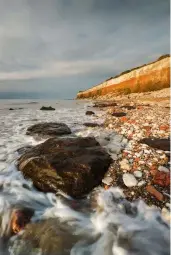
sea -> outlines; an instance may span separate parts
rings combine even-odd
[[[92,109],[93,102],[88,100],[55,100],[51,101],[39,100],[5,100],[0,100],[0,225],[0,255],[106,255],[165,255],[170,254],[169,249],[169,228],[168,223],[164,221],[158,208],[153,207],[149,207],[142,201],[135,201],[131,203],[126,200],[122,191],[117,187],[112,187],[106,190],[101,187],[98,187],[84,199],[76,200],[59,191],[58,196],[47,192],[46,194],[35,189],[31,181],[24,179],[21,172],[17,170],[18,149],[30,145],[35,145],[45,140],[37,141],[32,137],[25,134],[28,127],[34,124],[42,122],[58,122],[67,124],[72,132],[72,136],[80,136],[82,137],[93,136],[98,140],[102,147],[109,148],[117,135],[114,131],[106,129],[102,127],[92,128],[85,127],[83,124],[87,122],[102,124],[105,119],[105,112],[94,108],[95,116],[87,116],[85,112]],[[31,208],[34,212],[31,222],[34,224],[32,235],[38,235],[36,244],[28,239],[22,239],[23,231],[17,235],[7,237],[6,233],[10,227],[11,213],[16,206]],[[55,111],[40,111],[41,106],[51,106],[55,108]],[[110,138],[108,144],[105,143],[108,136]],[[58,244],[55,249],[53,247],[56,241]],[[79,206],[73,207],[74,202]],[[52,236],[52,227],[55,234]]]

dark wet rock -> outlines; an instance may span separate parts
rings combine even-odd
[[[32,254],[31,251],[37,248],[41,249],[43,255],[54,255],[61,254],[66,255],[70,254],[70,250],[79,239],[79,235],[74,235],[74,230],[69,228],[66,224],[60,224],[58,220],[56,219],[50,219],[39,222],[28,224],[21,238],[24,242],[23,246],[20,250],[22,249],[22,253],[19,254],[21,255],[25,254],[27,255]],[[30,250],[28,253],[28,249]]]
[[[136,107],[135,106],[125,105],[120,107],[128,110],[136,109]]]
[[[18,108],[9,108],[9,110],[12,110],[10,111],[15,110],[21,110],[25,108],[20,107]]]
[[[43,106],[39,109],[41,110],[50,111],[54,111],[55,109],[56,108],[50,107],[52,106],[46,107],[47,106]]]
[[[27,152],[34,147],[30,145],[26,146],[24,146],[18,149],[17,150],[16,152],[20,155],[21,155]]]
[[[86,111],[86,115],[93,115],[96,114],[92,111]]]
[[[12,214],[11,215],[11,228],[12,234],[16,234],[18,233],[25,228],[25,226],[30,222],[32,215],[33,217],[34,211],[32,209],[26,208],[19,209],[21,208],[13,210]]]
[[[112,101],[105,101],[107,102],[103,101],[101,102],[95,102],[93,106],[94,107],[102,108],[106,107],[117,106],[117,103]]]
[[[168,139],[152,138],[145,138],[141,140],[140,139],[140,143],[142,143],[146,144],[151,147],[157,149],[159,149],[165,151],[170,151],[170,140]]]
[[[52,138],[48,140],[41,144],[37,145],[20,157],[18,164],[19,170],[23,172],[24,177],[32,180],[34,185],[40,190],[44,192],[51,192],[56,193],[59,189],[71,196],[77,198],[82,196],[88,193],[96,186],[100,184],[111,162],[111,159],[109,155],[99,144],[95,139],[91,137],[84,138],[80,138],[68,138],[62,139]]]
[[[38,104],[38,102],[34,101],[32,102],[28,102],[28,104]]]
[[[116,112],[112,113],[112,116],[117,117],[121,117],[126,116],[126,113],[122,112]]]
[[[71,134],[71,130],[70,129],[67,125],[63,123],[48,122],[46,123],[40,123],[30,126],[27,130],[26,134],[29,135],[36,136],[34,135],[39,135],[45,137],[59,136],[64,135]]]
[[[87,127],[100,127],[101,125],[97,123],[88,123],[90,122],[82,124]]]

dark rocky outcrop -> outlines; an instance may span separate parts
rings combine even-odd
[[[91,123],[87,122],[87,123],[82,124],[87,127],[100,127],[101,125],[97,123]]]
[[[170,140],[168,139],[152,138],[145,138],[141,140],[140,139],[140,143],[142,143],[146,144],[151,147],[157,149],[159,149],[165,151],[170,151]]]
[[[86,111],[86,115],[94,115],[96,114],[92,111]]]
[[[41,110],[48,111],[54,111],[56,109],[52,107],[51,106],[47,107],[45,107],[47,106],[43,106],[39,109]]]
[[[61,139],[53,138],[49,139],[43,143],[36,146],[21,156],[18,162],[18,166],[19,170],[23,172],[24,177],[32,180],[34,185],[40,190],[44,192],[52,192],[56,193],[59,189],[71,196],[77,198],[82,196],[88,193],[96,186],[100,184],[111,162],[111,159],[109,155],[99,144],[95,139],[96,138],[88,137],[86,138],[69,138]]]
[[[126,113],[122,112],[114,112],[113,111],[112,116],[117,117],[121,117],[126,116]]]
[[[37,135],[45,137],[49,137],[58,136],[64,135],[71,134],[71,130],[70,129],[67,125],[63,123],[48,122],[46,123],[40,123],[33,125],[28,128],[26,133],[27,135],[31,135],[33,136]]]
[[[106,107],[117,106],[117,103],[112,101],[103,101],[101,102],[97,102],[92,106],[95,107],[102,108]]]

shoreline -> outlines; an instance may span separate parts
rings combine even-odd
[[[97,107],[99,102],[99,109],[104,110],[104,115],[106,115],[106,119],[104,123],[105,128],[116,132],[120,135],[124,136],[128,143],[125,149],[122,150],[113,162],[105,176],[109,180],[108,187],[113,186],[117,186],[123,189],[127,199],[131,201],[138,199],[143,199],[148,205],[160,207],[163,211],[167,210],[167,205],[170,199],[170,160],[169,149],[153,148],[145,143],[138,142],[143,139],[149,139],[153,138],[158,139],[158,145],[160,148],[161,139],[169,139],[169,113],[170,109],[169,107],[168,96],[163,99],[163,94],[168,94],[168,89],[163,90],[146,93],[149,99],[142,101],[140,96],[137,98],[131,94],[130,94],[126,101],[123,97],[119,97],[114,100],[107,100],[105,99],[93,100]],[[136,182],[136,185],[131,187],[126,187],[122,177],[132,178],[132,182]],[[117,106],[110,106],[111,102],[115,102]],[[105,103],[110,105],[105,107]],[[122,116],[118,117],[118,112]],[[169,140],[166,142],[168,147]],[[151,104],[150,101],[150,96],[151,98]],[[105,178],[104,181],[106,183]]]

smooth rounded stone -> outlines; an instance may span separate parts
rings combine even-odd
[[[47,137],[59,136],[64,135],[71,134],[71,130],[70,129],[66,124],[62,123],[48,122],[43,122],[45,123],[40,123],[30,126],[27,130],[26,135],[30,135],[34,136],[35,135],[39,135],[44,137],[49,136]]]
[[[156,150],[156,151],[158,154],[162,154],[164,152],[161,150]]]
[[[108,128],[112,129],[114,126],[114,125],[110,123],[108,126]]]
[[[169,223],[167,224],[170,224],[171,216],[170,212],[167,208],[163,207],[165,208],[162,208],[161,213],[163,219],[167,222]]]
[[[134,171],[134,176],[138,178],[141,178],[142,176],[142,172],[137,170],[138,171]]]
[[[84,114],[89,115],[94,115],[96,114],[92,111],[86,111],[86,113]]]
[[[137,185],[137,181],[135,177],[134,176],[134,175],[128,173],[124,173],[123,176],[123,181],[125,185],[125,186],[129,187],[133,187]]]
[[[46,107],[47,106],[43,106],[39,109],[45,111],[54,111],[56,109],[50,106]]]
[[[147,183],[143,180],[139,182],[138,182],[137,186],[140,186],[138,187],[145,185]]]
[[[168,173],[170,172],[169,169],[163,166],[159,166],[158,169],[158,170],[163,172]]]
[[[108,176],[106,177],[102,180],[102,184],[103,183],[107,185],[110,186],[113,180],[111,177]]]
[[[150,154],[151,152],[151,150],[144,150],[145,155],[146,154]]]
[[[164,154],[160,156],[160,159],[165,159],[166,157],[166,155]]]
[[[171,204],[170,203],[166,203],[165,205],[170,211],[171,209]]]
[[[69,195],[76,198],[82,197],[84,195],[89,193],[92,189],[100,184],[112,160],[110,156],[93,137],[78,137],[74,138],[51,138],[33,148],[21,156],[18,161],[18,168],[23,174],[25,178],[31,179],[36,188],[44,192],[51,192],[56,193],[60,190]]]
[[[123,159],[123,160],[119,162],[121,169],[126,170],[128,170],[129,172],[130,168],[129,161],[127,159]]]

